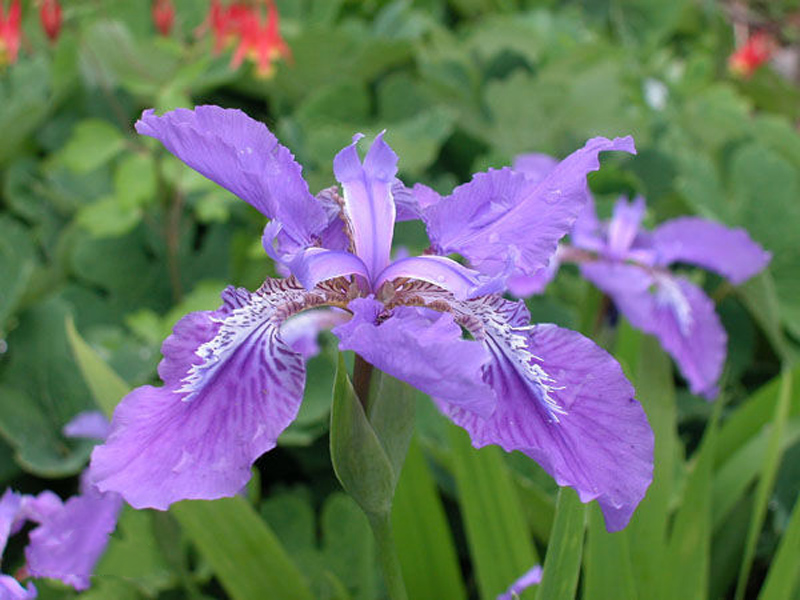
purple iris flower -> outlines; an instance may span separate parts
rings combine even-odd
[[[88,471],[81,476],[81,492],[64,502],[53,492],[45,491],[36,496],[22,495],[8,489],[0,500],[0,554],[4,548],[9,536],[19,531],[27,520],[39,524],[29,533],[29,542],[25,550],[27,564],[25,570],[28,575],[38,578],[43,577],[58,579],[79,591],[89,589],[91,573],[107,546],[110,534],[114,531],[123,499],[116,493],[101,493],[88,481]],[[72,437],[87,437],[102,439],[107,432],[108,422],[101,413],[87,412],[79,415],[65,427],[65,435]],[[36,598],[36,591],[31,582],[25,588],[10,576],[0,574],[0,600]]]
[[[159,373],[165,385],[139,387],[123,399],[115,412],[108,441],[93,451],[91,471],[99,490],[119,492],[132,506],[162,509],[181,499],[212,499],[236,494],[249,479],[252,462],[272,447],[298,413],[305,381],[304,357],[286,339],[293,315],[332,306],[342,323],[333,328],[341,350],[352,350],[375,367],[428,393],[442,412],[469,432],[476,447],[492,444],[526,453],[551,473],[559,484],[575,487],[584,503],[597,498],[612,531],[624,527],[652,479],[653,437],[645,415],[616,360],[585,337],[549,324],[532,325],[524,304],[498,296],[512,271],[532,272],[546,265],[560,238],[567,233],[586,199],[586,173],[599,168],[598,153],[607,150],[633,151],[633,140],[595,138],[560,164],[543,183],[535,185],[509,169],[480,174],[447,199],[405,188],[396,177],[398,158],[379,134],[361,162],[354,142],[337,154],[332,165],[341,189],[331,187],[313,197],[292,155],[264,126],[239,111],[204,105],[193,110],[180,109],[158,116],[147,110],[136,124],[138,132],[158,139],[183,162],[251,204],[270,220],[264,231],[264,249],[292,275],[285,279],[267,279],[256,292],[230,287],[222,293],[223,305],[217,310],[191,313],[179,321],[163,345]],[[470,268],[440,254],[390,259],[395,221],[423,217],[438,253],[458,253],[469,262]]]
[[[591,196],[571,231],[571,244],[560,247],[551,265],[532,277],[521,276],[509,281],[509,290],[519,297],[541,292],[556,272],[561,261],[578,263],[582,275],[610,297],[623,315],[637,328],[656,337],[678,365],[692,392],[712,400],[718,393],[718,384],[725,361],[727,336],[714,309],[714,303],[698,286],[685,277],[673,274],[668,267],[675,263],[693,264],[715,272],[738,285],[765,268],[772,257],[742,229],[733,229],[698,217],[681,217],[663,223],[651,231],[644,230],[641,225],[645,212],[645,200],[639,196],[629,203],[624,197],[616,203],[612,218],[607,222],[598,221],[593,201]],[[555,159],[541,155],[522,155],[515,160],[514,168],[537,182],[558,165]]]

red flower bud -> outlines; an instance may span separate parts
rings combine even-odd
[[[161,35],[165,36],[169,36],[174,23],[175,9],[171,0],[153,0],[152,7],[152,16],[154,24]]]
[[[0,0],[0,67],[16,62],[20,45],[21,37],[21,6],[19,0],[12,0],[8,12],[7,17],[4,11],[4,1]]]
[[[43,0],[39,11],[41,25],[44,31],[51,42],[55,42],[60,34],[62,23],[62,8],[57,0]]]

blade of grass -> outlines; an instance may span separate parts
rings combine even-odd
[[[789,371],[785,370],[781,377],[781,383],[770,435],[769,442],[756,493],[756,498],[736,590],[735,600],[743,600],[756,548],[756,544],[765,518],[769,496],[773,487],[782,455],[781,442],[789,412],[793,378]]]
[[[184,501],[173,506],[170,511],[180,523],[182,528],[208,562],[228,594],[235,600],[261,600],[267,595],[288,600],[313,600],[313,596],[302,574],[286,553],[275,535],[245,499],[237,497],[212,501]]]
[[[661,586],[658,590],[664,600],[690,600],[706,598],[709,584],[711,541],[711,478],[716,446],[719,420],[723,405],[723,398],[719,398],[716,403],[709,423],[700,446],[695,455],[689,471],[681,504],[676,514],[669,543],[665,572],[666,576],[661,579]]]
[[[580,501],[575,491],[569,488],[561,488],[557,500],[555,520],[543,568],[543,579],[538,587],[537,600],[571,600],[575,598],[580,571],[586,516],[586,507]]]
[[[617,355],[621,362],[632,367],[631,377],[636,389],[636,396],[644,408],[655,437],[653,481],[645,497],[638,507],[626,531],[629,543],[631,562],[637,590],[643,593],[647,590],[661,589],[663,577],[667,576],[664,567],[667,549],[667,531],[670,513],[670,503],[675,487],[676,458],[679,452],[679,443],[677,437],[677,410],[671,362],[655,338],[643,335],[631,327],[627,322],[623,322],[618,330]]]
[[[800,568],[798,568],[798,558],[800,554],[800,497],[795,502],[789,523],[775,555],[765,583],[757,600],[790,600],[800,584]]]
[[[392,519],[396,545],[409,598],[446,598],[454,600],[464,600],[467,594],[461,575],[457,555],[445,513],[425,457],[416,440],[412,439],[394,498]]]
[[[498,447],[490,446],[477,451],[472,447],[467,434],[457,426],[449,426],[449,437],[452,449],[452,462],[467,539],[481,597],[485,600],[493,600],[513,582],[537,562],[537,557],[519,500],[508,469],[504,462],[502,452]]]
[[[110,416],[120,399],[130,391],[128,384],[111,369],[78,333],[72,318],[67,318],[65,325],[68,339],[73,353],[86,382],[97,404],[106,415]]]
[[[631,561],[631,557],[627,529],[612,534],[606,531],[602,513],[597,505],[593,505],[588,508],[589,518],[584,564],[583,600],[636,600],[637,594]]]

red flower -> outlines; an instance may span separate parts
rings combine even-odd
[[[41,25],[44,31],[51,42],[55,42],[60,34],[62,23],[62,8],[57,0],[43,0],[39,12]]]
[[[755,33],[749,37],[745,44],[738,48],[729,58],[729,69],[734,73],[741,76],[748,77],[759,67],[770,59],[776,48],[776,42],[770,33],[763,31]]]
[[[279,14],[273,2],[269,1],[266,21],[262,24],[261,13],[258,9],[251,9],[244,20],[240,30],[241,39],[231,62],[233,69],[238,68],[245,57],[255,62],[258,76],[263,77],[270,77],[274,71],[273,62],[281,58],[290,58],[291,54],[289,48],[281,36],[279,28]]]
[[[168,37],[174,24],[175,10],[172,0],[153,0],[151,10],[152,18],[156,28],[161,35]]]
[[[241,37],[241,31],[244,23],[249,17],[253,9],[243,2],[234,2],[226,7],[222,6],[219,0],[212,0],[211,7],[207,18],[201,29],[207,29],[210,25],[214,38],[214,53],[220,53],[226,45],[234,42]]]
[[[21,6],[19,0],[12,0],[6,17],[4,10],[3,0],[0,0],[0,67],[16,62],[20,45],[21,37]]]

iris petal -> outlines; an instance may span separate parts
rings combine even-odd
[[[742,283],[766,267],[772,256],[753,240],[744,229],[732,229],[720,224],[694,217],[682,217],[665,222],[653,231],[653,240],[657,255],[658,264],[665,265],[675,262],[691,263],[716,272],[725,277],[735,284]]]
[[[476,174],[472,181],[455,189],[452,195],[430,205],[423,213],[431,241],[440,254],[457,253],[465,257],[472,267],[486,274],[495,275],[504,270],[510,259],[523,274],[532,275],[547,264],[560,238],[567,234],[588,197],[586,174],[599,168],[598,154],[603,151],[616,150],[634,152],[632,138],[615,139],[593,138],[581,149],[568,156],[539,181],[508,169]]]
[[[349,306],[354,315],[352,320],[335,328],[332,332],[340,338],[340,349],[354,351],[376,367],[394,377],[410,384],[428,394],[444,398],[456,405],[481,414],[490,414],[495,404],[494,392],[481,379],[481,369],[490,357],[479,343],[462,339],[461,329],[455,322],[452,315],[418,307],[398,306],[386,312],[383,304],[371,298],[360,298],[352,301]]]
[[[385,142],[382,133],[375,138],[362,164],[358,156],[356,145],[361,136],[355,136],[353,143],[338,153],[334,160],[334,172],[337,179],[342,185],[344,194],[344,214],[351,227],[356,254],[366,265],[372,278],[389,263],[396,209],[392,196],[392,190],[397,169],[397,156]]]
[[[166,385],[162,387],[142,386],[125,397],[115,411],[111,433],[106,443],[94,449],[90,470],[99,490],[120,492],[132,506],[164,509],[172,502],[189,498],[212,499],[237,494],[250,477],[250,466],[260,455],[274,447],[279,434],[295,419],[303,394],[305,371],[302,356],[291,349],[279,335],[280,323],[294,312],[322,302],[322,292],[309,293],[291,280],[268,280],[257,293],[229,288],[223,293],[224,306],[215,311],[191,313],[176,324],[173,335],[164,342],[159,372]]]
[[[277,220],[283,225],[285,234],[291,236],[299,245],[308,246],[313,235],[322,230],[328,224],[323,209],[310,193],[301,173],[302,169],[288,149],[281,145],[265,125],[252,119],[241,111],[213,106],[198,106],[194,110],[176,109],[158,117],[153,110],[146,110],[136,125],[137,132],[160,140],[169,151],[193,169],[230,191],[253,206],[268,218]]]
[[[487,418],[437,397],[439,408],[456,423],[468,431],[475,447],[496,443],[507,451],[518,450],[533,458],[554,477],[558,484],[574,487],[584,503],[596,498],[603,511],[608,529],[613,532],[625,526],[652,480],[653,456],[653,436],[643,409],[634,398],[634,391],[615,359],[588,339],[577,333],[547,324],[531,326],[525,304],[510,302],[498,296],[489,296],[461,304],[462,315],[473,322],[493,358],[484,371],[484,380],[490,383],[498,398],[496,410]]]
[[[597,261],[581,265],[581,271],[585,277],[610,296],[620,311],[636,327],[658,338],[662,346],[674,359],[688,383],[692,392],[710,398],[717,396],[716,383],[720,377],[725,360],[727,336],[715,311],[713,301],[699,288],[684,278],[660,273],[657,277],[635,265]]]

